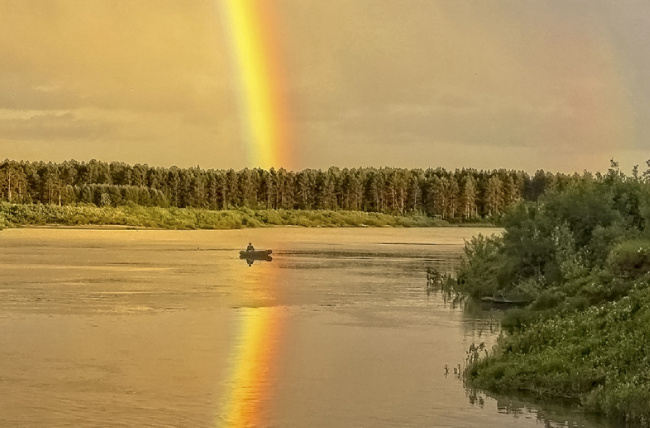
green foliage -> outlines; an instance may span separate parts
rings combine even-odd
[[[599,306],[591,306],[585,310],[533,321],[525,329],[499,339],[497,353],[473,365],[468,373],[475,386],[501,392],[530,391],[542,396],[554,398],[569,398],[583,405],[586,409],[630,422],[650,421],[650,315],[650,284],[647,277],[634,283],[628,295],[615,301]]]
[[[536,202],[521,203],[507,212],[501,221],[505,229],[504,235],[491,244],[493,249],[499,249],[488,256],[474,247],[476,243],[470,242],[466,251],[466,261],[461,266],[458,273],[459,289],[475,296],[488,296],[496,292],[521,292],[534,299],[543,289],[561,286],[576,277],[583,277],[593,270],[604,269],[613,246],[623,240],[632,238],[643,232],[645,220],[641,217],[643,196],[648,194],[647,185],[636,180],[610,179],[580,181],[572,183],[561,191],[553,191],[543,196]]]
[[[0,164],[0,200],[12,203],[36,203],[62,205],[89,204],[118,207],[132,203],[144,206],[213,209],[249,209],[351,211],[373,212],[401,216],[425,216],[458,223],[498,220],[507,208],[521,199],[536,199],[548,188],[573,179],[567,175],[542,173],[534,183],[526,173],[519,171],[497,170],[492,171],[428,169],[375,168],[341,169],[333,167],[325,171],[309,169],[297,172],[282,169],[204,170],[197,168],[158,168],[140,164],[130,165],[118,162],[109,163],[93,160],[86,162],[67,161],[59,164],[40,162],[19,162],[6,160]],[[308,223],[302,217],[300,223]]]
[[[609,268],[614,274],[633,278],[650,273],[650,241],[637,239],[623,242],[614,247],[611,251],[608,257],[607,262]]]
[[[281,210],[253,210],[245,208],[230,210],[211,210],[188,208],[172,208],[146,207],[130,203],[124,206],[114,207],[107,203],[101,207],[90,204],[69,205],[65,206],[36,204],[35,205],[0,203],[0,227],[14,227],[30,225],[117,225],[137,227],[148,227],[170,229],[237,229],[245,227],[256,227],[294,225],[306,227],[360,227],[369,226],[416,227],[449,226],[447,222],[423,216],[395,216],[377,213],[367,213],[355,211],[313,211]]]
[[[481,238],[467,243],[464,260],[458,272],[456,287],[477,297],[505,293],[521,292],[530,299],[528,307],[506,311],[502,325],[508,334],[501,337],[492,355],[473,362],[466,373],[474,386],[502,392],[527,391],[548,398],[563,398],[575,401],[591,411],[627,422],[650,423],[650,265],[650,242],[647,229],[650,219],[650,182],[635,176],[628,178],[613,163],[611,171],[604,177],[573,182],[541,195],[536,202],[522,203],[507,212],[502,220],[505,230],[503,236],[488,240]],[[650,177],[650,170],[643,176]]]
[[[461,260],[461,264],[457,276],[457,291],[463,292],[469,294],[473,297],[478,298],[486,296],[492,296],[500,287],[498,280],[500,267],[502,267],[503,259],[501,252],[503,245],[503,240],[499,237],[479,235],[470,239],[466,244],[464,250],[465,257]]]

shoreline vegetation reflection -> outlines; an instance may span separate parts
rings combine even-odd
[[[477,357],[489,354],[488,348],[482,340],[499,339],[502,333],[501,323],[507,307],[489,302],[481,302],[446,286],[446,279],[450,278],[453,271],[429,266],[427,272],[426,294],[428,298],[434,293],[440,296],[445,305],[454,310],[461,309],[466,319],[467,330],[473,340],[462,364],[456,363],[456,367],[444,366],[444,378],[452,377],[462,384],[469,404],[482,409],[489,403],[501,414],[510,415],[515,419],[525,419],[537,421],[547,428],[580,427],[616,428],[621,425],[596,415],[591,415],[576,407],[574,402],[557,398],[545,399],[531,392],[518,391],[516,395],[503,393],[499,394],[475,387],[467,376],[467,369],[480,361]]]

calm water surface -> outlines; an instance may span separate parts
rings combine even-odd
[[[0,231],[0,427],[46,426],[273,427],[605,427],[568,410],[555,407],[539,408],[511,397],[499,398],[466,389],[452,368],[464,363],[466,350],[473,343],[493,344],[499,332],[499,312],[453,303],[439,292],[426,292],[426,267],[449,271],[457,264],[464,240],[478,233],[498,233],[489,229],[450,228],[436,229],[323,229],[277,228],[233,231],[159,231],[36,229]],[[273,262],[256,262],[250,267],[237,254],[250,240],[257,248],[273,248]]]

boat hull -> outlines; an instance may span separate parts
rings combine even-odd
[[[524,306],[530,303],[530,301],[521,299],[511,299],[495,297],[482,297],[481,300],[484,304],[485,303],[497,306],[497,305],[502,306]]]
[[[253,251],[240,251],[240,259],[255,260],[267,260],[270,256],[272,252],[272,250],[257,250]]]

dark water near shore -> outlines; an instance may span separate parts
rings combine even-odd
[[[489,229],[322,229],[278,228],[230,231],[158,231],[29,229],[0,231],[0,426],[324,427],[604,427],[571,410],[555,406],[541,408],[513,397],[499,398],[467,389],[452,368],[464,364],[466,350],[473,343],[493,344],[499,332],[499,312],[451,301],[438,291],[426,293],[426,267],[449,271],[457,264],[464,240],[478,233],[495,233]],[[273,262],[254,262],[250,268],[237,254],[250,240],[258,248],[274,248]]]

